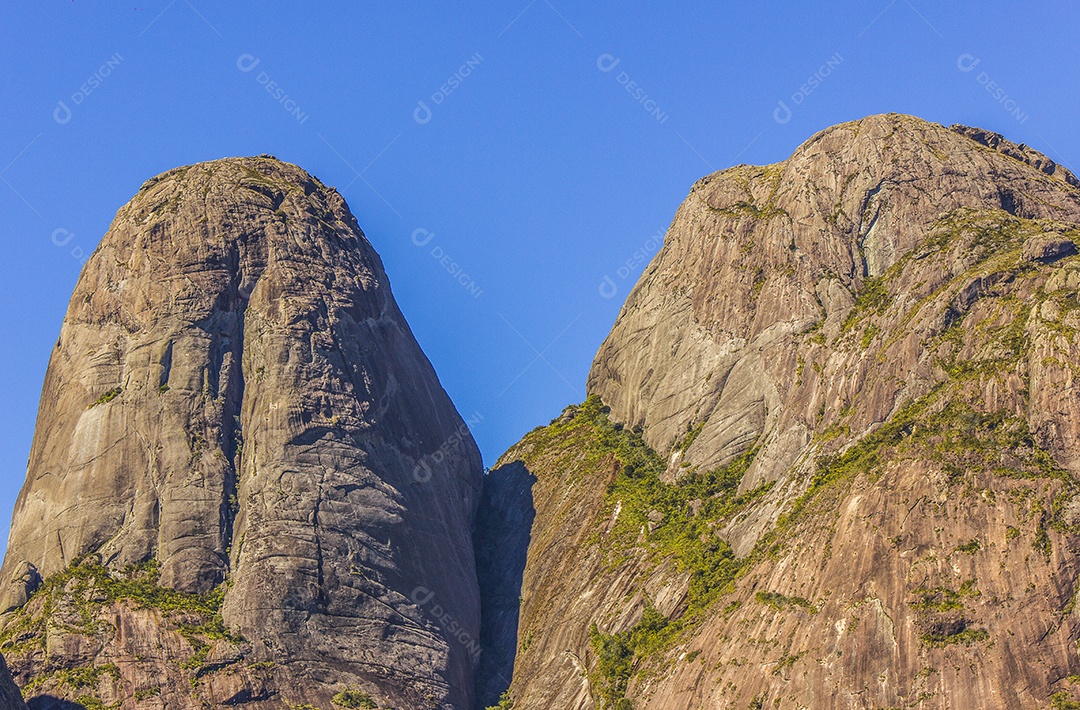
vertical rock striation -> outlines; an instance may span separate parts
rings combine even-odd
[[[0,606],[9,616],[22,614],[35,589],[80,563],[121,576],[152,567],[148,582],[192,599],[212,598],[238,656],[213,672],[236,677],[224,692],[203,668],[185,691],[168,685],[169,707],[195,707],[204,701],[329,704],[332,694],[350,690],[399,707],[467,707],[472,701],[473,652],[461,639],[478,638],[479,608],[470,533],[479,494],[481,463],[476,446],[393,300],[383,266],[339,194],[295,166],[265,157],[220,160],[173,170],[149,181],[120,212],[79,279],[46,375],[26,484],[19,495],[0,581]],[[57,672],[48,650],[11,655],[8,660],[23,678]],[[122,653],[121,624],[94,642],[103,648],[92,664],[119,663],[107,654]],[[229,671],[245,664],[276,668],[266,683]],[[122,663],[113,690],[119,695],[135,677]],[[121,607],[127,591],[113,594]]]
[[[836,126],[813,136],[781,164],[726,169],[698,181],[678,211],[661,250],[631,293],[589,372],[589,401],[512,447],[492,473],[493,491],[521,470],[536,478],[511,691],[516,708],[877,708],[893,707],[1012,708],[1070,707],[1080,701],[1076,603],[1080,583],[1080,405],[1075,377],[1080,368],[1080,185],[1073,175],[1039,152],[980,129],[940,126],[907,116],[883,115]],[[487,495],[481,516],[507,520],[518,502]]]

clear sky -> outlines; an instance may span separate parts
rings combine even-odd
[[[1074,170],[1080,167],[1080,74],[1077,57],[1080,7],[1074,0],[1024,2],[888,0],[805,3],[786,2],[572,3],[567,0],[421,3],[414,2],[212,3],[205,0],[131,0],[125,3],[53,0],[39,3],[5,3],[0,10],[0,214],[4,286],[0,291],[0,390],[0,533],[4,533],[23,479],[44,371],[84,255],[91,253],[116,211],[147,178],[175,166],[227,156],[270,153],[301,166],[342,191],[385,264],[398,302],[461,413],[477,421],[473,429],[488,465],[530,428],[549,422],[567,404],[581,400],[589,364],[677,207],[697,178],[736,163],[775,163],[823,127],[875,113],[904,112],[942,123],[976,124],[1037,148]]]

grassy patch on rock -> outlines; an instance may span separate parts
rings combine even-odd
[[[757,451],[753,448],[724,466],[705,472],[690,470],[674,483],[665,482],[666,463],[639,435],[608,419],[608,408],[594,395],[547,427],[532,432],[526,440],[536,449],[572,448],[577,459],[567,461],[572,478],[572,467],[598,466],[602,461],[614,461],[614,472],[605,491],[605,513],[611,527],[602,539],[605,550],[616,559],[642,554],[655,565],[668,564],[688,578],[687,598],[672,619],[647,605],[641,620],[631,628],[615,634],[603,634],[594,623],[589,644],[597,659],[592,675],[594,688],[598,688],[606,708],[630,708],[625,692],[631,676],[643,666],[643,660],[658,656],[673,644],[683,631],[699,624],[715,601],[732,588],[732,584],[745,565],[745,559],[737,559],[728,543],[718,533],[723,525],[769,489],[769,484],[740,495],[738,488]],[[693,440],[696,431],[691,427],[684,442]],[[600,544],[599,532],[592,539]]]
[[[193,652],[186,660],[176,659],[180,667],[190,672],[194,683],[202,673],[210,642],[217,639],[242,641],[227,630],[220,614],[225,590],[224,584],[206,594],[187,593],[159,585],[159,567],[154,560],[116,572],[105,567],[93,558],[82,558],[68,568],[47,578],[23,606],[12,614],[0,635],[0,652],[16,663],[20,657],[40,658],[45,649],[48,635],[57,631],[108,640],[115,631],[109,621],[112,615],[110,608],[119,601],[136,608],[154,609],[160,612],[165,622],[190,643]],[[29,694],[45,686],[77,691],[82,688],[95,690],[104,673],[119,681],[119,673],[113,663],[96,666],[51,670],[32,677],[23,690]]]

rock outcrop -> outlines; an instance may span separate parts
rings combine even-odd
[[[231,706],[276,708],[307,703],[328,708],[335,695],[356,707],[469,708],[480,617],[470,534],[482,478],[479,452],[393,300],[383,266],[339,194],[296,167],[265,156],[215,161],[172,170],[147,182],[118,215],[79,279],[46,375],[26,484],[19,495],[0,581],[5,624],[2,649],[28,695],[75,699],[86,695],[121,708]]]
[[[791,363],[803,330],[820,323],[825,337],[836,339],[851,304],[867,280],[881,277],[929,236],[941,219],[963,208],[1003,212],[1024,220],[1054,219],[1075,223],[1080,205],[1073,175],[1050,160],[983,131],[958,127],[951,130],[906,116],[875,116],[829,129],[809,139],[785,162],[765,167],[739,166],[700,179],[676,215],[664,245],[627,300],[612,331],[597,354],[588,382],[589,392],[599,394],[619,422],[644,427],[646,440],[659,452],[670,455],[670,477],[677,478],[683,464],[712,467],[732,459],[756,441],[765,446],[747,481],[754,484],[795,464],[816,423],[784,403],[796,369]],[[859,416],[856,427],[880,420],[892,403],[884,396],[868,416]]]
[[[701,179],[679,210],[660,251],[629,296],[589,375],[590,400],[511,448],[491,475],[495,492],[508,476],[530,475],[535,521],[524,567],[511,696],[516,708],[882,708],[886,707],[1033,708],[1077,702],[1079,620],[1074,609],[1080,571],[1080,405],[1075,377],[1080,367],[1080,188],[1074,175],[1035,151],[979,129],[944,127],[902,115],[869,117],[822,131],[776,166],[737,166]],[[522,519],[516,497],[493,495],[480,515],[497,520]]]
[[[3,657],[0,655],[0,708],[7,710],[27,710],[19,690],[15,683]]]

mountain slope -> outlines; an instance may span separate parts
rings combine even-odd
[[[663,247],[629,297],[589,376],[590,401],[507,451],[491,479],[529,472],[535,513],[524,572],[511,694],[517,708],[884,707],[1028,708],[1075,696],[1069,678],[1079,673],[1076,612],[1080,401],[1072,378],[1079,363],[1080,194],[1075,177],[1039,153],[977,129],[944,127],[890,114],[838,126],[812,137],[785,162],[765,167],[738,166],[698,181],[676,216]],[[480,515],[506,520],[509,503],[494,496]]]
[[[296,167],[266,157],[222,160],[175,169],[147,182],[116,218],[79,279],[47,373],[26,483],[19,497],[0,580],[5,621],[2,650],[29,694],[95,698],[127,708],[158,702],[169,708],[202,707],[204,703],[280,708],[283,703],[329,705],[335,693],[368,694],[382,706],[467,707],[472,701],[473,650],[460,639],[477,638],[479,614],[470,532],[479,493],[481,465],[477,448],[392,299],[384,268],[339,194]]]

